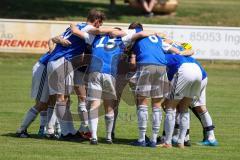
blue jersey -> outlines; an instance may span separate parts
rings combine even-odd
[[[63,38],[69,40],[71,43],[71,45],[67,47],[62,46],[61,44],[57,44],[55,48],[51,54],[53,54],[53,55],[49,60],[49,61],[53,61],[58,59],[62,57],[64,57],[68,60],[70,61],[72,59],[76,56],[77,56],[83,53],[85,50],[87,46],[87,45],[84,40],[75,35],[73,35],[69,27],[63,34]],[[82,30],[86,29],[87,25],[88,27],[90,26],[86,23],[82,23],[77,25],[77,27],[81,30]]]
[[[165,55],[167,62],[167,71],[168,79],[171,81],[173,78],[175,73],[177,73],[180,66],[184,63],[193,63],[197,64],[200,68],[202,73],[202,80],[206,78],[207,77],[207,73],[206,72],[203,68],[198,61],[193,58],[189,56],[183,56],[176,54],[165,54]]]
[[[155,65],[166,65],[166,62],[164,52],[162,48],[162,39],[159,37],[154,35],[148,37],[142,38],[136,41],[132,48],[132,49],[136,55],[136,60],[138,65],[154,64]]]
[[[39,62],[44,65],[48,65],[47,64],[51,56],[53,56],[53,54],[49,54],[48,52],[46,53],[40,57]]]
[[[98,72],[103,73],[110,74],[114,76],[117,74],[117,67],[122,53],[124,52],[125,46],[121,37],[113,38],[111,38],[107,35],[101,35],[103,36],[97,35],[99,36],[96,36],[92,43],[92,57],[89,69],[89,72]]]

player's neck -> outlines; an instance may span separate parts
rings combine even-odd
[[[88,21],[86,22],[88,25],[92,25],[93,27],[93,23]]]

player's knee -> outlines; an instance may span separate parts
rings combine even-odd
[[[65,96],[63,95],[57,95],[56,97],[56,101],[59,102],[66,102],[67,100]]]
[[[82,95],[78,96],[79,101],[81,102],[85,102],[86,100],[86,96],[80,96]]]
[[[201,114],[207,111],[207,110],[206,106],[197,106],[196,109],[197,113],[200,114]]]
[[[36,102],[36,105],[35,106],[36,110],[40,111],[38,112],[45,111],[46,111],[48,106],[47,103],[43,102]]]

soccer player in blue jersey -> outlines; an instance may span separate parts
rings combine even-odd
[[[103,99],[103,103],[105,108],[106,136],[106,142],[110,144],[112,143],[112,139],[111,135],[113,126],[114,118],[114,113],[115,101],[117,98],[116,94],[115,85],[117,70],[120,58],[123,53],[125,48],[132,40],[148,35],[147,33],[145,34],[140,33],[134,34],[137,31],[133,31],[132,33],[127,35],[124,37],[118,37],[114,38],[108,35],[98,35],[95,37],[83,32],[78,32],[78,35],[86,40],[90,44],[92,45],[92,59],[89,68],[89,74],[87,95],[88,103],[90,108],[89,113],[89,118],[90,126],[92,134],[91,144],[97,144],[97,136],[98,114],[98,109],[100,105],[100,100]]]
[[[24,119],[20,127],[17,131],[16,136],[18,137],[25,138],[29,137],[29,135],[27,131],[27,129],[30,125],[35,119],[37,116],[39,112],[40,114],[40,124],[39,135],[42,136],[44,131],[44,128],[47,122],[47,117],[46,113],[47,107],[52,108],[51,105],[52,107],[55,103],[51,101],[53,100],[49,100],[48,82],[47,79],[47,66],[48,60],[54,55],[50,53],[53,49],[53,39],[50,39],[49,42],[49,52],[48,52],[42,56],[41,57],[37,63],[33,66],[32,73],[32,86],[31,97],[36,100],[36,101],[35,105],[31,108],[29,110],[26,114]],[[62,40],[60,43],[64,45],[68,44],[67,40]]]
[[[121,99],[125,101],[128,105],[133,106],[131,105],[136,105],[135,91],[136,83],[136,56],[131,50],[131,46],[127,48],[124,55],[121,59],[119,63],[118,68],[116,79],[116,87],[117,99],[115,103],[114,116],[114,123],[112,133],[112,138],[116,137],[115,136],[115,132],[116,122],[118,116],[118,112],[119,106]],[[122,94],[124,90],[128,83],[129,85],[129,90],[125,90],[125,92],[126,93]],[[132,97],[128,95],[132,93],[127,92],[129,91],[133,91],[133,97]],[[155,36],[155,34],[163,36],[163,34],[161,33],[154,33]],[[149,34],[151,33],[150,31]]]
[[[186,135],[187,130],[189,126],[189,116],[188,107],[191,103],[194,97],[198,97],[200,94],[200,89],[201,83],[203,76],[201,69],[197,63],[191,63],[191,57],[185,57],[178,54],[166,54],[165,56],[167,61],[168,73],[168,78],[172,85],[170,94],[169,95],[164,103],[166,112],[165,125],[166,138],[162,147],[171,148],[172,144],[172,140],[173,132],[175,124],[176,112],[177,105],[179,107],[180,125],[179,123],[180,131],[179,136],[177,142],[177,146],[184,149],[184,139]]]
[[[57,44],[55,48],[52,52],[53,56],[49,59],[49,61],[47,69],[49,85],[49,89],[50,95],[56,95],[56,113],[61,127],[62,137],[63,139],[68,138],[74,137],[76,131],[74,128],[72,120],[72,116],[70,111],[69,96],[72,91],[73,87],[73,72],[74,70],[72,62],[78,58],[85,50],[87,45],[86,45],[85,41],[76,36],[72,33],[69,27],[62,35],[60,38],[66,39],[72,44],[67,47]],[[101,25],[105,17],[103,13],[95,10],[91,10],[88,15],[86,23],[77,24],[77,27],[81,30],[86,32],[92,29],[97,28]],[[86,106],[81,106],[84,107]]]
[[[137,71],[136,88],[135,92],[137,100],[137,112],[138,120],[139,136],[138,140],[130,144],[136,146],[145,146],[156,147],[157,137],[159,130],[162,117],[161,107],[161,103],[164,97],[168,92],[168,84],[166,70],[166,62],[164,52],[162,48],[163,47],[162,40],[159,36],[153,35],[140,39],[136,40],[131,50],[135,53],[136,57]],[[147,98],[151,98],[152,102],[152,136],[150,142],[146,143],[145,137],[147,128],[148,114]],[[131,29],[143,30],[142,24],[134,22],[128,27]]]
[[[61,126],[62,136],[63,139],[68,138],[75,137],[74,134],[75,133],[80,136],[78,131],[77,133],[73,126],[71,113],[69,107],[69,100],[68,96],[72,91],[73,87],[73,70],[74,70],[81,66],[74,68],[75,62],[80,60],[80,55],[82,55],[85,50],[87,45],[84,40],[77,37],[69,27],[66,31],[60,38],[66,39],[70,41],[71,45],[68,47],[64,47],[60,45],[57,45],[53,52],[56,56],[49,58],[48,69],[49,83],[50,91],[50,95],[55,95],[57,100],[56,105],[56,113],[58,114],[58,118]],[[87,19],[87,23],[77,24],[78,30],[86,32],[92,32],[96,33],[109,32],[109,30],[99,29],[95,29],[101,26],[104,18],[104,14],[98,11],[94,10],[92,12],[91,10]],[[83,102],[79,104],[79,110],[81,117],[85,117],[86,113],[86,104],[87,103]],[[82,122],[87,123],[86,119]],[[81,126],[79,130],[81,132]]]
[[[203,127],[203,129],[206,133],[206,138],[200,143],[199,144],[203,145],[216,146],[218,143],[214,135],[214,126],[212,122],[212,119],[206,107],[206,92],[207,78],[207,74],[206,72],[199,62],[195,59],[191,57],[185,57],[185,58],[187,62],[185,63],[195,63],[200,67],[202,74],[201,88],[200,93],[200,97],[194,97],[194,100],[193,100],[190,108],[194,113],[200,121]],[[191,49],[186,49],[186,43],[182,45],[180,44],[173,43],[172,46],[175,47],[181,51],[186,51],[185,54],[189,50],[188,54],[191,55]],[[176,129],[176,126],[179,126],[179,122],[177,121],[176,120],[175,129],[177,130],[176,134],[173,137],[173,142],[177,142],[178,136],[179,138],[179,133],[178,129]],[[188,128],[187,134],[185,138],[186,146],[187,144],[189,145],[191,143],[187,143],[189,140],[189,130]],[[175,119],[179,121],[179,117]],[[191,126],[187,127],[190,128],[190,127]]]

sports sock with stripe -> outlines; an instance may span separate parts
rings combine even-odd
[[[214,129],[214,128],[213,124],[212,119],[208,111],[205,112],[201,114],[200,115],[201,120],[204,128],[205,128],[206,131],[207,129],[207,135],[209,140],[215,140]]]
[[[178,142],[177,141],[179,137],[180,131],[179,127],[180,121],[180,115],[177,111],[176,116],[176,118],[175,123],[173,137],[172,138],[174,142]]]
[[[112,139],[111,135],[113,127],[114,119],[114,114],[113,113],[109,113],[105,115],[105,119],[106,131],[106,139],[110,139],[111,140]]]
[[[165,135],[166,133],[165,139],[165,143],[168,144],[172,144],[172,137],[174,129],[175,124],[176,110],[174,109],[168,108],[170,109],[166,109],[165,121],[164,125]]]
[[[200,122],[203,128],[203,140],[206,140],[207,138],[207,134],[205,130],[200,116],[199,113],[198,113],[196,108],[198,107],[189,107],[190,110],[191,108],[191,110],[198,119]]]
[[[137,111],[138,120],[139,136],[138,141],[140,142],[145,141],[145,137],[147,128],[148,116],[148,107],[144,105],[139,105]]]
[[[92,135],[92,136],[93,139],[97,139],[97,135],[98,121],[98,108],[92,108],[94,109],[90,109],[88,113],[89,121],[89,128]]]
[[[161,109],[157,107],[153,107],[152,112],[152,136],[151,141],[156,143],[157,142],[157,138],[160,128],[162,118],[162,114]]]
[[[66,113],[68,118],[69,116],[69,120],[65,123],[67,123],[68,129],[71,134],[75,135],[77,131],[76,131],[74,127],[72,114],[70,108],[70,99],[67,104],[67,106]]]
[[[47,123],[47,111],[41,111],[40,114],[40,127],[45,127]]]
[[[81,132],[89,132],[88,125],[88,113],[86,107],[86,102],[80,102],[78,105],[78,112],[80,119],[81,122],[79,130]]]
[[[60,124],[61,132],[62,135],[64,136],[72,132],[73,124],[71,115],[69,113],[69,108],[66,106],[66,102],[56,102],[56,115]]]
[[[186,112],[180,112],[180,125],[179,123],[180,132],[178,140],[179,145],[180,144],[184,144],[184,140],[188,129],[189,128],[190,116],[189,112],[188,111]]]
[[[35,119],[37,117],[38,113],[39,113],[37,109],[34,108],[36,107],[31,107],[33,108],[30,108],[26,114],[24,119],[21,125],[20,130],[21,131],[22,131],[26,130]]]
[[[54,109],[54,106],[50,106],[49,104],[47,111],[47,130],[48,134],[54,134],[54,126],[56,122],[57,119],[56,114],[56,109]]]

